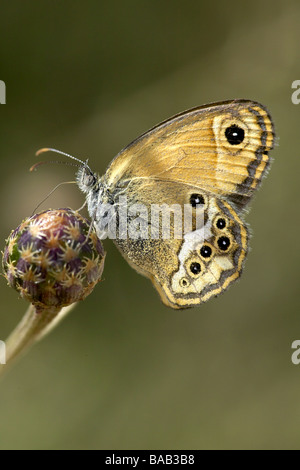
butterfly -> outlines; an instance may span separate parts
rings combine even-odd
[[[198,305],[223,292],[240,277],[247,254],[249,234],[242,215],[266,173],[270,163],[269,151],[273,148],[275,135],[272,119],[266,108],[257,102],[249,100],[232,100],[200,106],[176,115],[154,127],[139,137],[126,147],[115,157],[102,177],[94,173],[86,163],[81,162],[77,175],[77,184],[86,196],[88,210],[98,234],[102,239],[104,233],[113,232],[113,240],[124,257],[135,270],[150,279],[166,305],[175,309],[185,308]],[[169,236],[165,236],[164,229],[161,225],[165,215],[163,211],[157,215],[157,209],[169,209]],[[175,229],[176,219],[182,229],[185,224],[184,217],[189,220],[188,229],[178,235]],[[156,218],[152,217],[152,208],[156,207]]]

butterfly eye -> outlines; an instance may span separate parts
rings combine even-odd
[[[204,258],[210,258],[212,254],[212,250],[210,246],[208,245],[203,245],[200,250],[200,255]]]
[[[192,194],[190,198],[190,203],[194,208],[201,204],[202,205],[206,204],[205,203],[205,200],[203,196],[199,194]]]
[[[219,249],[223,251],[227,251],[230,246],[231,243],[229,238],[225,236],[223,236],[219,238],[217,242]]]
[[[245,134],[244,130],[242,128],[235,124],[232,125],[226,128],[225,132],[225,136],[230,145],[238,145],[243,142]]]
[[[216,225],[217,228],[222,230],[223,229],[226,227],[226,220],[223,218],[219,218],[218,220],[217,218]]]
[[[85,178],[85,182],[86,186],[93,186],[95,182],[95,178],[94,175],[88,174],[86,174]]]
[[[201,267],[200,263],[194,262],[193,261],[190,265],[190,270],[192,274],[196,275],[200,273],[201,271]]]

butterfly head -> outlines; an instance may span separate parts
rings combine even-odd
[[[97,174],[93,172],[87,164],[87,162],[84,162],[79,168],[76,175],[76,179],[78,186],[83,193],[87,194],[96,190],[99,186],[99,178]]]

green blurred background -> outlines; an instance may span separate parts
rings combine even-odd
[[[105,243],[107,254],[104,280],[50,336],[38,345],[7,374],[0,384],[0,449],[125,449],[300,448],[300,367],[291,363],[291,343],[299,337],[299,250],[297,240],[300,224],[296,216],[299,190],[299,127],[300,107],[291,103],[291,83],[300,77],[300,4],[298,0],[241,2],[167,1],[29,1],[1,2],[0,57],[0,77],[7,85],[7,104],[0,107],[1,237],[2,241],[57,183],[75,178],[73,168],[53,165],[42,167],[34,174],[27,170],[36,161],[34,154],[39,147],[52,146],[89,160],[92,167],[101,174],[114,155],[134,138],[158,122],[182,110],[208,102],[236,98],[250,98],[263,102],[272,113],[279,138],[271,171],[258,194],[247,217],[252,229],[251,251],[241,281],[223,295],[198,308],[175,312],[162,305],[150,282],[130,268],[110,241]],[[23,315],[27,305],[1,279],[0,339],[4,340]],[[75,186],[67,185],[56,192],[42,207],[80,207],[83,197]]]

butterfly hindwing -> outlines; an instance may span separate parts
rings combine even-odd
[[[248,248],[248,233],[245,225],[230,205],[224,201],[218,200],[212,197],[208,202],[206,222],[203,227],[185,235],[178,254],[179,264],[178,270],[173,273],[169,287],[169,291],[173,297],[173,301],[177,306],[184,307],[200,304],[225,291],[241,274]]]
[[[204,192],[197,193],[197,188],[191,188],[183,185],[179,188],[177,183],[178,201],[190,201],[184,206],[167,204],[170,200],[172,192],[168,190],[160,204],[151,204],[152,199],[157,200],[156,192],[162,194],[159,185],[152,195],[145,190],[141,192],[139,201],[147,210],[142,219],[139,213],[139,224],[144,227],[139,236],[113,240],[130,265],[140,273],[150,278],[159,292],[164,303],[174,308],[184,308],[199,304],[222,292],[240,276],[247,253],[248,241],[248,235],[246,226],[229,203]],[[158,208],[165,214],[158,219],[151,218],[151,211]],[[163,221],[168,225],[171,232],[163,235],[162,226]],[[186,224],[190,208],[191,215],[189,229]],[[129,215],[128,220],[129,225],[137,220]],[[199,201],[198,206],[192,208],[192,201]],[[179,212],[179,218],[175,216],[176,208]],[[178,232],[182,233],[182,237],[176,237]],[[165,216],[169,218],[169,226],[166,221]],[[132,207],[137,203],[131,200]],[[157,236],[155,240],[153,236],[155,232]],[[164,207],[169,209],[164,213]]]

